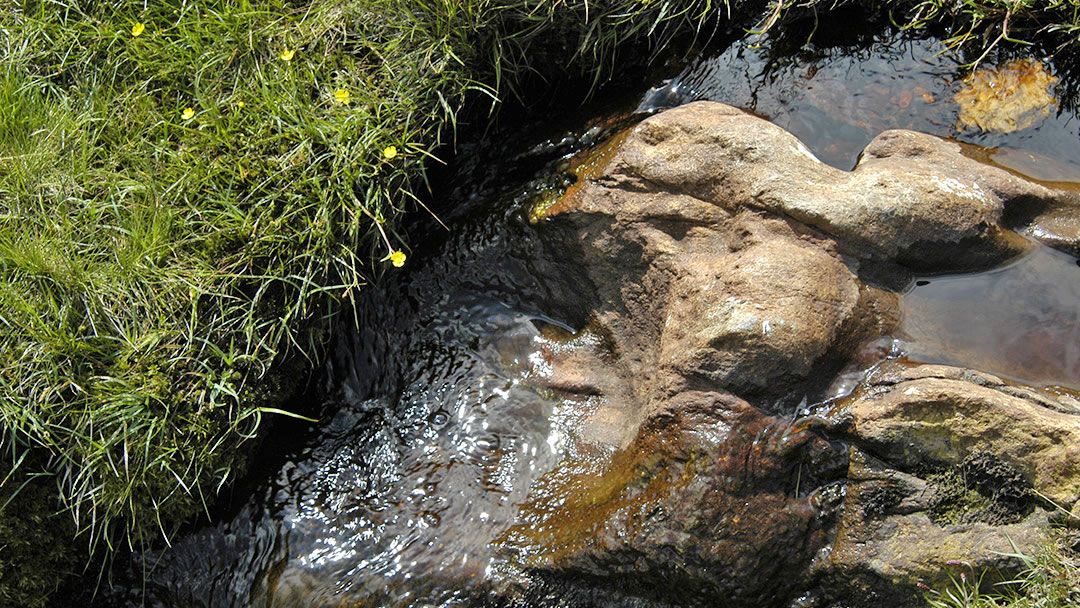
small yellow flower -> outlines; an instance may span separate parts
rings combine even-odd
[[[181,117],[185,120],[189,120],[193,118],[195,114],[195,110],[191,107],[187,107],[183,112]]]
[[[143,33],[145,29],[145,25],[141,22],[137,22],[132,26],[131,33],[132,37],[138,37]]]
[[[384,148],[383,153],[383,157],[388,160],[393,158],[397,156],[398,152],[396,146],[391,145]]]
[[[237,105],[238,109],[242,109],[246,106],[245,105],[244,101],[241,100],[237,102]]]
[[[350,100],[351,96],[350,92],[347,90],[342,88],[338,88],[334,93],[334,98],[337,103],[342,104],[348,104]]]
[[[290,49],[282,51],[279,57],[282,61],[289,62],[294,56],[296,50]]]
[[[389,258],[393,266],[399,268],[404,266],[406,259],[406,254],[399,250],[396,250],[391,254]]]

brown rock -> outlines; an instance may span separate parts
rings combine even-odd
[[[1080,207],[1076,194],[1050,188],[969,157],[961,144],[910,131],[885,131],[868,145],[855,171],[847,172],[823,165],[793,136],[777,126],[734,108],[712,102],[697,102],[656,115],[635,127],[594,184],[578,189],[572,197],[550,210],[554,214],[571,209],[588,212],[602,189],[644,193],[683,193],[731,212],[740,208],[761,209],[798,220],[840,240],[853,255],[868,259],[898,261],[918,269],[942,271],[983,267],[1001,261],[1026,247],[1003,223],[1006,210],[1024,226],[1044,210]],[[1056,245],[1070,237],[1058,233]],[[1039,237],[1037,223],[1028,231]]]
[[[795,429],[730,395],[689,391],[674,398],[668,413],[650,420],[632,444],[601,465],[591,460],[569,460],[535,485],[516,525],[501,539],[505,546],[515,551],[524,566],[558,575],[599,577],[625,592],[678,599],[679,603],[707,602],[723,596],[730,606],[785,605],[805,584],[809,565],[829,540],[827,532],[843,491],[831,482],[843,475],[847,459],[844,451],[808,431]]]
[[[843,578],[862,579],[862,586],[880,588],[879,592],[899,597],[915,595],[918,582],[940,589],[950,588],[948,573],[977,577],[985,571],[999,574],[1018,571],[1024,566],[1015,553],[1035,554],[1044,540],[1048,519],[1046,511],[1036,510],[1012,523],[994,525],[981,521],[950,523],[934,519],[933,509],[939,490],[933,483],[896,470],[856,448],[852,448],[848,484],[837,532],[826,560],[818,564],[820,576],[841,580],[840,586],[856,586]]]
[[[816,582],[834,590],[864,588],[896,605],[916,599],[915,582],[941,580],[947,560],[966,560],[976,567],[1017,566],[1001,556],[1015,536],[1020,549],[1032,549],[1046,521],[1046,497],[1070,508],[1079,499],[1080,401],[1003,381],[989,374],[960,368],[884,363],[841,407],[788,424],[772,415],[830,378],[861,345],[892,330],[897,320],[896,294],[869,286],[861,277],[895,265],[942,271],[981,267],[1006,259],[1029,245],[1004,225],[1023,206],[1066,208],[1069,196],[970,157],[959,144],[907,131],[887,131],[870,143],[854,172],[823,166],[794,137],[774,125],[722,104],[702,102],[654,115],[596,154],[587,175],[547,213],[540,231],[560,264],[546,267],[552,284],[565,285],[563,306],[590,311],[589,339],[545,352],[549,370],[533,379],[547,387],[589,397],[581,439],[613,457],[567,461],[533,488],[520,520],[503,538],[528,568],[554,574],[588,573],[636,593],[684,598],[725,596],[732,605],[784,603]],[[853,446],[849,463],[844,448],[824,437],[843,437]]]
[[[901,469],[916,470],[930,466],[957,466],[977,451],[992,454],[1022,474],[1025,481],[1040,495],[1068,509],[1080,498],[1080,470],[1075,466],[1080,460],[1080,413],[1074,398],[1008,384],[990,375],[947,366],[929,365],[910,366],[898,361],[884,363],[851,398],[843,408],[851,426],[849,431],[854,441]]]

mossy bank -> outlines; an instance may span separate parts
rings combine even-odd
[[[246,451],[266,415],[280,416],[297,369],[318,360],[330,318],[365,284],[412,262],[399,219],[410,212],[424,213],[424,173],[452,138],[459,112],[485,113],[526,77],[577,78],[600,85],[620,55],[642,57],[673,40],[736,25],[783,28],[784,20],[832,8],[745,3],[619,0],[546,2],[475,0],[347,0],[253,3],[218,1],[202,3],[5,2],[0,7],[0,270],[0,443],[4,460],[0,470],[0,605],[40,605],[91,551],[144,543],[168,535],[243,471]],[[1046,4],[995,1],[946,7],[933,2],[888,4],[902,23],[947,22],[961,41],[985,48],[1024,35],[1076,40],[1075,1]]]

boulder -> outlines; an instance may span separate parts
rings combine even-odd
[[[880,365],[842,407],[851,439],[898,468],[905,470],[958,466],[978,453],[991,454],[1003,464],[1019,472],[1025,484],[1039,495],[1069,510],[1080,498],[1080,470],[1075,466],[1080,460],[1080,401],[1070,395],[1009,384],[989,374],[943,365],[909,365],[897,359]]]
[[[1010,257],[1027,246],[1010,228],[1019,228],[1040,237],[1036,216],[1059,217],[1061,209],[1080,209],[1077,193],[1051,188],[973,158],[962,144],[911,131],[893,130],[881,133],[867,146],[853,172],[845,172],[819,162],[799,140],[781,128],[738,109],[712,102],[696,102],[651,117],[634,127],[595,183],[579,189],[550,211],[554,214],[571,209],[586,210],[602,190],[685,194],[726,210],[761,209],[796,220],[841,240],[846,250],[863,259],[896,261],[922,271],[953,271],[986,267]],[[1053,244],[1072,243],[1070,235],[1058,231]],[[1006,216],[1020,223],[1006,226]]]
[[[741,399],[724,393],[688,391],[674,397],[666,414],[651,418],[630,446],[616,452],[608,463],[589,459],[568,460],[535,485],[515,524],[501,541],[517,553],[523,566],[550,576],[580,580],[583,576],[633,594],[682,604],[709,603],[722,596],[728,606],[784,605],[805,588],[810,565],[827,545],[830,527],[844,492],[833,482],[843,478],[847,463],[846,450],[806,430],[793,430],[788,422],[766,415]]]
[[[1080,459],[1080,401],[1064,394],[1013,384],[977,370],[890,360],[876,366],[850,397],[792,416],[799,401],[820,399],[845,362],[895,328],[899,314],[896,292],[914,270],[944,272],[986,268],[1033,246],[1012,228],[1038,233],[1034,210],[1066,210],[1077,204],[1071,195],[978,160],[961,144],[907,131],[887,131],[870,142],[853,172],[822,165],[794,136],[763,120],[722,104],[699,102],[655,115],[576,162],[587,169],[562,200],[544,209],[538,230],[557,266],[536,262],[551,284],[577,286],[561,296],[565,306],[588,308],[588,330],[542,352],[543,366],[530,379],[586,407],[578,440],[588,458],[568,459],[539,481],[502,542],[528,570],[559,578],[586,577],[624,592],[691,604],[722,596],[732,606],[842,600],[867,605],[917,605],[919,583],[944,584],[950,561],[971,569],[1016,570],[1019,562],[1005,553],[1035,550],[1055,503],[1067,511],[1080,500],[1080,476],[1071,465]]]

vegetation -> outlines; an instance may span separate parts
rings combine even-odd
[[[954,561],[950,566],[960,569],[957,575],[950,574],[951,587],[941,590],[927,590],[925,597],[930,608],[1067,608],[1080,604],[1080,559],[1067,545],[1066,534],[1060,534],[1035,557],[1019,554],[1011,555],[1024,563],[1024,569],[1018,577],[998,584],[995,591],[983,592],[984,576],[970,572],[970,565]]]
[[[14,505],[40,504],[37,515],[70,518],[90,546],[140,543],[166,534],[207,502],[244,467],[243,441],[257,434],[263,415],[276,414],[289,390],[281,365],[318,359],[329,318],[364,284],[411,262],[399,221],[404,213],[423,210],[425,168],[435,161],[465,105],[487,111],[525,79],[591,74],[596,85],[628,49],[657,49],[676,37],[715,27],[742,5],[726,0],[304,0],[174,2],[48,0],[8,0],[0,4],[0,414],[0,534],[13,529]],[[958,42],[1009,40],[1021,26],[1078,39],[1080,0],[953,2],[896,2],[900,20],[916,26],[947,18],[970,23]],[[832,3],[775,1],[759,25],[765,29]],[[0,565],[21,564],[46,541],[18,542],[0,539]],[[3,602],[33,604],[32,596],[0,596]]]
[[[33,487],[47,515],[61,508],[37,490],[48,484],[90,545],[138,544],[168,534],[243,469],[242,442],[257,432],[264,414],[279,413],[283,361],[317,359],[328,317],[369,280],[407,264],[408,248],[397,226],[402,213],[422,206],[423,172],[455,125],[456,113],[467,99],[490,109],[511,77],[573,65],[583,73],[600,73],[625,38],[656,41],[694,27],[711,9],[710,3],[617,1],[563,4],[438,0],[314,0],[310,2],[89,2],[50,0],[5,3],[0,9],[0,278],[0,443],[5,464],[0,514],[9,519]],[[0,541],[0,561],[29,566],[34,543]]]

